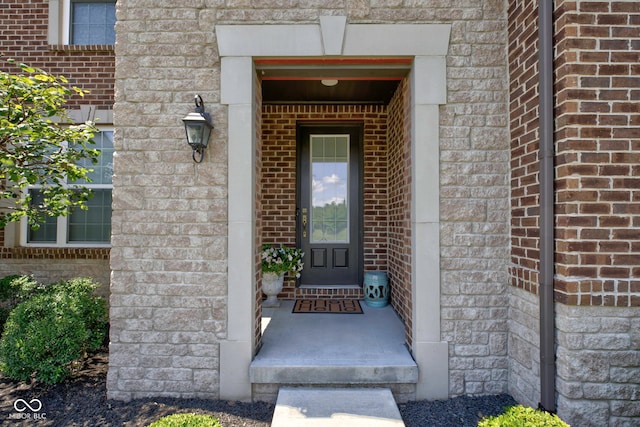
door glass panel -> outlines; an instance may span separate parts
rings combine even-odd
[[[311,151],[311,192],[312,206],[310,222],[311,228],[311,234],[310,238],[312,243],[349,243],[348,186],[349,166],[349,135],[310,135]]]

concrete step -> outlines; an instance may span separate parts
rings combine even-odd
[[[250,365],[250,379],[252,383],[273,384],[327,385],[388,384],[402,384],[417,383],[418,369],[414,361],[407,356],[408,361],[373,362],[365,360],[355,361],[344,360],[336,361],[320,361],[316,360],[305,363],[301,361],[291,362],[285,362],[257,359]]]
[[[281,388],[279,391],[271,427],[336,427],[340,426],[359,427],[404,427],[398,408],[390,390],[382,388],[376,389],[346,388]]]
[[[263,345],[250,365],[250,381],[255,384],[310,385],[326,385],[330,387],[335,385],[372,384],[415,384],[418,379],[418,368],[405,344],[404,326],[391,307],[371,308],[362,303],[364,314],[292,314],[293,301],[283,301],[279,309],[263,309]]]

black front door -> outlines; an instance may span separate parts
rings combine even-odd
[[[362,167],[361,168],[362,130],[360,125],[300,125],[298,130],[298,242],[305,253],[304,266],[300,281],[300,285],[330,286],[361,285],[362,279],[361,179]]]

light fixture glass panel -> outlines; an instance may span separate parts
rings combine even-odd
[[[189,123],[185,125],[187,134],[188,142],[191,145],[198,145],[202,144],[202,139],[204,128],[204,123]]]

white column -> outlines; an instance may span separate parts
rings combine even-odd
[[[228,241],[228,265],[227,338],[220,343],[220,399],[250,401],[252,393],[249,377],[249,367],[254,353],[255,295],[255,215],[254,211],[255,189],[255,98],[255,84],[253,62],[250,57],[229,57],[221,59],[221,104],[228,104],[228,216],[229,220]]]
[[[412,241],[413,339],[413,355],[419,367],[419,377],[416,392],[416,399],[447,399],[449,390],[448,343],[441,340],[440,319],[440,246],[439,189],[439,104],[446,104],[446,66],[444,57],[434,56],[425,57],[417,56],[414,61],[411,79],[412,91],[412,196]]]

